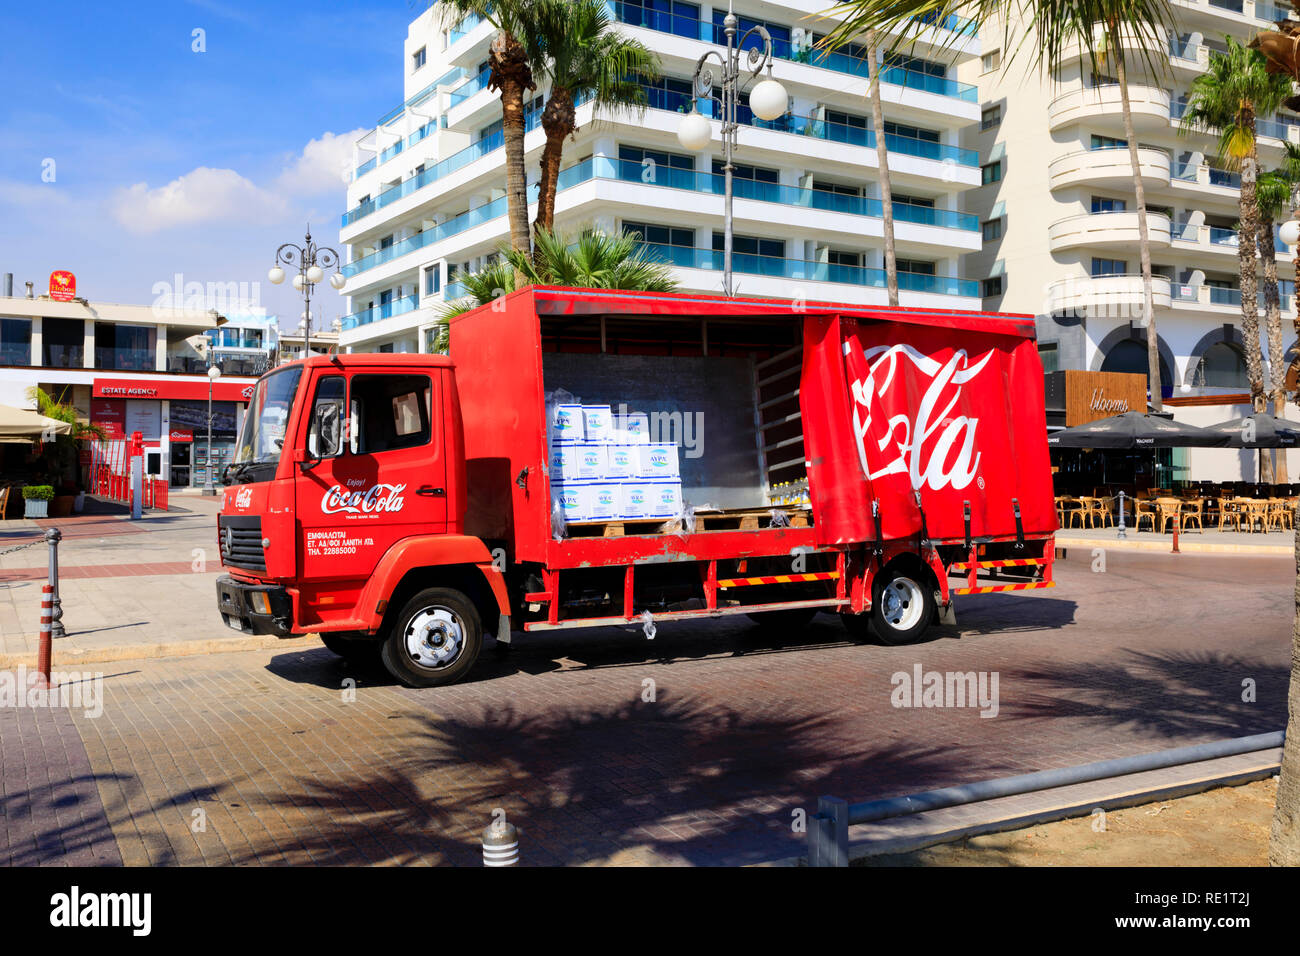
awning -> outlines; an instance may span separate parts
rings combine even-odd
[[[0,405],[0,442],[31,442],[48,440],[56,436],[71,433],[73,426],[69,423],[41,415],[37,412],[10,406]]]

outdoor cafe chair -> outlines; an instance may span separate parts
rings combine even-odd
[[[1274,498],[1269,500],[1269,506],[1266,513],[1265,530],[1289,530],[1294,528],[1294,518],[1295,502],[1285,498]]]
[[[1079,527],[1083,527],[1084,510],[1080,499],[1068,496],[1058,496],[1055,500],[1060,528],[1068,528],[1072,526],[1076,519]]]
[[[1202,498],[1193,498],[1183,501],[1179,516],[1181,529],[1185,530],[1190,522],[1194,521],[1199,532],[1203,533],[1203,518],[1206,501]]]
[[[1154,532],[1157,515],[1157,505],[1155,499],[1134,499],[1135,529],[1140,531],[1143,520],[1149,521]]]
[[[1114,524],[1114,510],[1116,501],[1115,497],[1100,496],[1088,499],[1088,517],[1092,527],[1103,527]]]
[[[8,503],[11,491],[10,487],[0,488],[0,520],[5,520]]]
[[[1171,521],[1181,529],[1181,510],[1183,502],[1179,498],[1167,497],[1160,497],[1155,503],[1158,509],[1159,527],[1160,533],[1164,533]]]
[[[1223,531],[1226,525],[1231,525],[1234,530],[1240,531],[1242,512],[1235,497],[1225,493],[1219,500],[1219,515],[1218,530]]]
[[[1255,532],[1258,521],[1260,531],[1267,531],[1267,520],[1269,505],[1269,501],[1265,499],[1241,498],[1235,500],[1241,510],[1246,532]]]

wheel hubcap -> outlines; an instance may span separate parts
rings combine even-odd
[[[922,592],[919,585],[908,577],[898,577],[888,583],[881,593],[882,614],[886,622],[893,628],[900,630],[907,630],[916,624],[920,618],[923,608]]]
[[[416,665],[428,669],[444,668],[452,663],[459,657],[464,645],[464,633],[463,624],[455,613],[444,607],[431,607],[422,610],[412,617],[405,634],[405,643],[408,654]]]

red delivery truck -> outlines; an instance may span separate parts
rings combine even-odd
[[[357,354],[309,357],[269,372],[255,388],[223,494],[218,530],[224,574],[217,582],[218,611],[235,630],[284,636],[314,632],[345,657],[378,653],[393,677],[410,686],[439,686],[465,677],[489,633],[501,647],[523,635],[570,628],[630,626],[745,613],[769,628],[799,628],[819,612],[839,613],[851,633],[891,643],[914,642],[934,620],[953,620],[953,595],[1052,586],[1054,511],[1044,412],[1043,377],[1030,316],[531,286],[450,320],[450,354]]]

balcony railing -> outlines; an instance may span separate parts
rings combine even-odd
[[[738,273],[803,281],[831,282],[873,288],[886,288],[885,270],[856,266],[840,265],[822,262],[780,258],[746,253],[733,253],[733,270]],[[676,267],[720,271],[723,267],[723,253],[717,250],[655,243],[640,243],[647,253]],[[900,272],[898,278],[899,290],[974,298],[980,297],[978,281],[945,276]]]
[[[502,147],[504,143],[503,131],[498,130],[399,184],[388,189],[345,213],[342,218],[342,226],[347,226],[488,154]],[[525,131],[532,131],[540,122],[541,108],[529,110],[525,117]]]
[[[448,108],[456,106],[487,87],[490,79],[490,70],[485,69],[468,79],[449,94],[448,101]]]
[[[365,309],[344,317],[341,321],[341,330],[348,330],[377,321],[408,313],[419,307],[419,295],[409,295],[371,308]]]
[[[627,24],[716,44],[726,44],[723,26],[693,18],[647,10],[642,6],[616,2],[614,6],[615,18]],[[829,52],[813,48],[808,44],[773,38],[773,57],[793,62],[803,63],[866,79],[870,74],[869,60],[841,52]],[[977,87],[946,78],[895,67],[888,67],[881,72],[881,82],[955,98],[970,103],[979,103]]]
[[[557,184],[557,192],[598,178],[710,194],[723,194],[724,176],[660,166],[654,167],[651,180],[645,178],[650,168],[634,161],[594,157],[561,171]],[[882,219],[884,207],[878,199],[737,178],[732,183],[736,198]],[[401,256],[506,214],[506,197],[502,197],[416,235],[348,263],[340,271],[349,278]],[[896,201],[893,205],[895,221],[973,232],[979,231],[979,221],[976,215]],[[530,202],[536,198],[535,184],[530,190]]]

